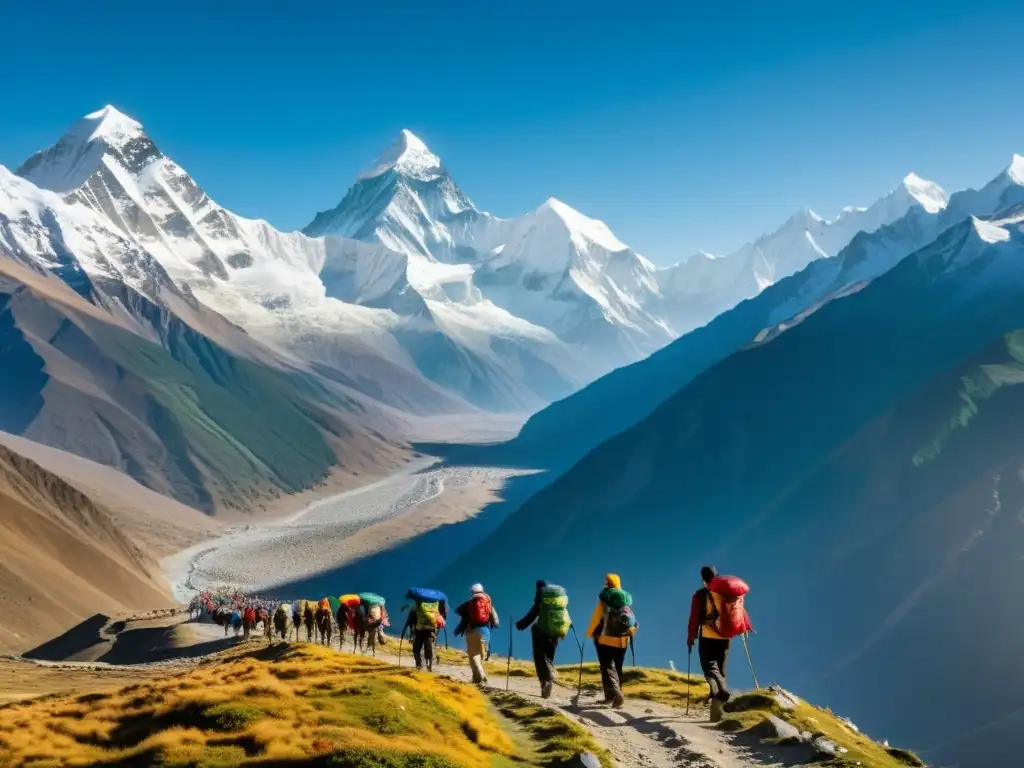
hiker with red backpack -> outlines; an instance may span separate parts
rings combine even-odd
[[[482,685],[488,683],[484,662],[490,643],[490,631],[499,627],[499,619],[490,597],[486,594],[482,585],[478,583],[471,586],[471,598],[456,609],[456,613],[461,619],[454,632],[456,636],[465,635],[467,652],[474,684]]]
[[[616,574],[606,574],[604,588],[601,592],[586,635],[595,639],[605,699],[605,703],[620,709],[625,702],[621,687],[624,659],[633,637],[639,628],[632,610],[632,596],[621,588],[621,578]]]
[[[692,653],[694,642],[698,642],[698,653],[702,671],[709,685],[711,697],[711,722],[721,721],[724,704],[731,698],[726,679],[726,666],[732,638],[743,635],[753,628],[743,604],[743,597],[750,589],[741,579],[731,576],[718,576],[714,566],[704,566],[701,570],[701,578],[704,586],[692,596],[687,639],[688,653]]]
[[[538,579],[533,605],[527,614],[515,624],[519,632],[531,627],[532,649],[536,673],[541,686],[541,696],[546,699],[550,697],[557,677],[554,664],[555,654],[560,640],[566,637],[572,626],[572,622],[568,610],[568,597],[564,588]]]

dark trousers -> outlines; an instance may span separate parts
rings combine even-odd
[[[434,644],[436,637],[436,630],[415,630],[413,634],[413,651],[416,667],[421,668],[425,659],[428,669],[432,667],[434,656]]]
[[[709,685],[712,697],[724,701],[730,699],[726,680],[726,664],[730,648],[731,641],[727,639],[701,638],[698,643],[699,658],[703,673]]]
[[[541,684],[553,683],[555,679],[554,661],[558,643],[558,639],[548,637],[542,633],[534,626],[531,631],[532,637],[532,648],[537,678]]]
[[[613,699],[621,694],[621,684],[624,660],[626,655],[626,648],[619,648],[597,644],[597,650],[602,682],[603,691],[606,699]]]

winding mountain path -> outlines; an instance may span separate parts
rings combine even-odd
[[[627,699],[624,707],[618,711],[598,702],[596,695],[586,692],[577,700],[575,691],[557,686],[549,700],[540,699],[538,682],[531,678],[511,677],[508,682],[509,690],[560,712],[592,733],[596,739],[613,757],[617,765],[624,768],[781,768],[788,763],[771,747],[741,748],[732,743],[728,735],[711,727],[705,710],[696,706],[689,717],[677,708],[648,701]],[[434,664],[434,672],[464,682],[471,682],[471,674],[467,665]],[[398,664],[397,655],[377,653],[376,659],[393,664]],[[490,680],[493,687],[503,691],[506,680]],[[404,655],[403,664],[408,667],[412,660]]]

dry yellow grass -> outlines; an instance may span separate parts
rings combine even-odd
[[[179,766],[294,765],[389,766],[393,768],[490,768],[498,759],[513,756],[516,747],[485,698],[471,686],[308,645],[266,648],[206,664],[191,672],[141,683],[113,692],[12,704],[0,709],[0,764],[7,766]]]

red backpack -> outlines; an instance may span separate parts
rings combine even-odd
[[[250,624],[255,623],[256,619],[256,615],[254,609],[249,607],[244,610],[243,618],[245,622]]]
[[[478,593],[471,598],[469,605],[468,618],[475,626],[487,626],[490,622],[492,610],[492,603],[490,597],[483,593]]]
[[[717,576],[708,584],[708,589],[720,597],[721,608],[706,617],[706,621],[722,638],[734,638],[752,630],[752,624],[744,606],[744,597],[749,591],[749,586],[740,578],[733,576]],[[714,600],[709,601],[714,607]]]

